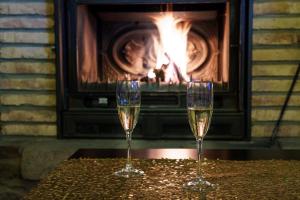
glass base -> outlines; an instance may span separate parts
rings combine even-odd
[[[215,188],[215,185],[207,181],[200,177],[201,178],[198,178],[194,179],[183,185],[184,189],[190,190],[192,191],[207,192]]]
[[[133,177],[139,176],[143,176],[144,174],[144,172],[142,170],[136,169],[132,167],[126,167],[114,173],[117,176],[128,178]]]

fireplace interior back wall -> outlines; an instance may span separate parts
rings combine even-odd
[[[146,38],[157,33],[150,16],[157,15],[166,8],[166,4],[151,2],[113,2],[81,0],[83,1],[56,1],[57,40],[58,86],[58,119],[59,137],[64,138],[119,138],[124,136],[117,115],[115,107],[115,81],[128,74],[132,77],[140,79],[142,83],[142,107],[138,124],[133,137],[147,139],[189,139],[193,138],[188,125],[185,106],[185,82],[173,83],[165,82],[161,79],[150,82],[143,73],[144,68],[139,69],[129,68],[132,60],[128,60],[128,55],[136,55],[135,48],[137,43],[143,43],[137,47],[150,43]],[[249,88],[247,82],[250,78],[248,61],[241,60],[247,57],[250,42],[246,35],[251,31],[249,24],[249,18],[242,13],[243,10],[249,12],[250,6],[244,1],[201,1],[197,2],[173,3],[173,10],[175,15],[184,17],[193,22],[189,37],[192,47],[203,53],[191,56],[189,74],[198,79],[213,79],[216,87],[213,121],[207,138],[216,139],[247,139],[249,135],[248,117],[249,113],[249,103],[247,99]],[[151,60],[147,60],[145,68],[151,66]],[[146,55],[143,59],[150,57]]]

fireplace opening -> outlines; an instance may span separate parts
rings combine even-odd
[[[104,86],[115,82],[127,76],[135,79],[139,79],[142,83],[144,91],[158,85],[155,89],[166,88],[171,91],[177,88],[178,85],[189,80],[191,78],[198,80],[211,80],[224,87],[228,86],[229,53],[229,3],[210,8],[206,8],[202,6],[197,11],[191,10],[186,6],[185,11],[179,10],[169,4],[161,5],[158,7],[155,5],[137,5],[132,8],[127,5],[111,6],[95,6],[81,5],[77,6],[76,34],[77,40],[77,74],[79,91],[93,90],[93,86],[98,86],[97,90]]]
[[[208,138],[215,139],[246,139],[249,135],[249,103],[247,99],[250,89],[248,83],[250,79],[249,64],[250,41],[249,37],[251,30],[251,2],[234,0],[192,1],[165,2],[147,1],[113,2],[85,0],[56,0],[56,33],[58,96],[58,127],[59,137],[66,138],[82,137],[105,138],[116,138],[124,137],[115,111],[115,81],[129,78],[140,80],[142,88],[142,107],[139,122],[135,131],[134,137],[148,139],[184,139],[193,138],[189,131],[185,108],[185,93],[187,80],[209,80],[214,82],[215,88],[214,116]]]

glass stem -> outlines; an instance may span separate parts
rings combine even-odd
[[[126,132],[127,148],[127,159],[126,168],[128,169],[132,168],[131,157],[131,140],[132,136],[131,132]]]
[[[198,153],[197,160],[197,173],[198,177],[202,177],[202,170],[201,166],[203,158],[203,147],[202,149],[203,143],[203,138],[199,138],[201,139],[197,139],[197,155]]]

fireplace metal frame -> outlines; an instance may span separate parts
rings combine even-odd
[[[118,138],[123,136],[123,133],[114,135],[80,134],[73,133],[75,129],[73,124],[68,123],[72,119],[75,123],[80,122],[83,118],[95,124],[101,122],[103,129],[106,123],[108,128],[111,128],[110,132],[122,132],[121,128],[113,128],[119,124],[116,113],[111,109],[105,109],[101,110],[101,106],[94,110],[76,109],[70,108],[70,95],[76,104],[76,97],[83,95],[71,84],[76,82],[74,74],[75,59],[72,53],[73,42],[76,42],[75,31],[69,31],[68,28],[73,26],[75,22],[71,20],[70,16],[75,14],[71,11],[74,10],[77,4],[84,4],[95,5],[103,4],[118,5],[122,4],[134,5],[138,4],[143,5],[153,4],[170,3],[170,1],[152,0],[115,0],[111,1],[107,0],[55,0],[55,28],[56,66],[57,122],[57,133],[58,138],[90,138],[107,137]],[[213,132],[222,132],[229,127],[220,125],[221,122],[235,123],[230,133],[225,135],[212,135],[208,134],[208,138],[213,139],[224,139],[247,140],[251,138],[251,92],[252,32],[253,0],[231,0],[230,7],[235,9],[231,12],[230,20],[233,25],[230,25],[230,66],[231,70],[230,83],[236,83],[230,86],[230,91],[216,93],[216,99],[234,93],[237,103],[237,109],[224,113],[220,112],[215,114],[213,122],[219,125],[213,127]],[[170,132],[180,130],[182,130],[182,122],[185,118],[186,113],[182,108],[178,109],[173,107],[162,109],[158,107],[154,112],[151,107],[142,110],[141,118],[135,135],[137,138],[152,139],[168,139],[177,138],[175,139],[194,138],[191,134],[176,135],[167,136],[162,133],[163,123],[169,124],[165,129]],[[206,5],[223,3],[227,0],[173,0],[172,4],[201,4]],[[181,92],[178,98],[182,104],[184,101],[185,94]],[[94,94],[84,94],[87,98],[91,98],[91,104],[93,104]],[[145,100],[152,100],[152,95],[145,95]],[[108,95],[108,99],[114,97],[114,91]],[[172,97],[173,93],[165,93],[165,97]],[[152,128],[156,122],[160,127]],[[141,135],[140,129],[146,132]],[[72,129],[68,133],[66,129]],[[142,119],[145,122],[141,123]]]

